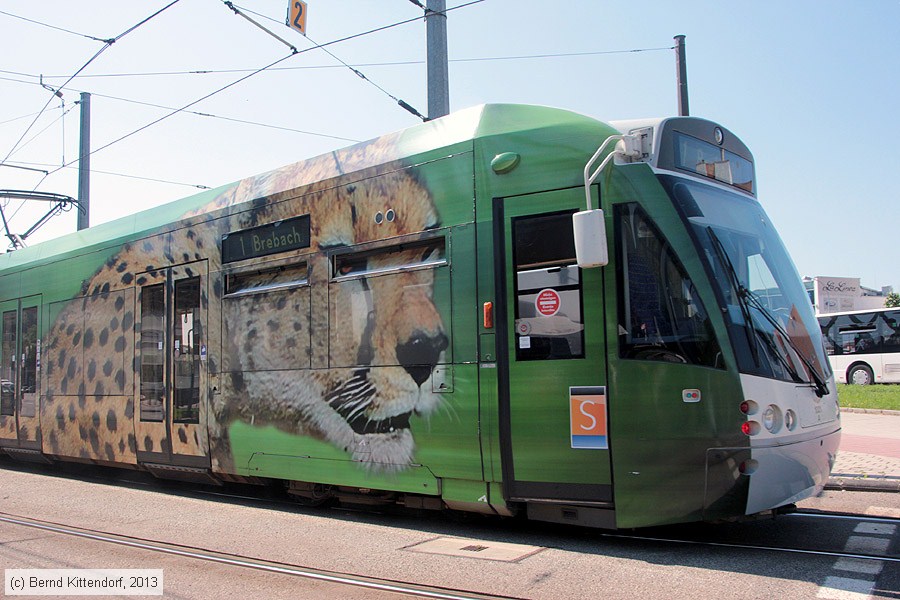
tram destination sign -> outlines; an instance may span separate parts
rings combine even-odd
[[[222,237],[222,263],[227,263],[310,247],[310,215],[301,216],[227,234]]]

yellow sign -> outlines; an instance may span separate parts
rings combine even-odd
[[[288,15],[286,25],[290,26],[304,35],[306,35],[307,3],[301,0],[289,0]]]

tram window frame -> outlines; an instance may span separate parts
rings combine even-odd
[[[515,340],[515,359],[519,361],[584,359],[585,355],[585,333],[583,291],[583,274],[577,264],[572,223],[573,210],[551,212],[519,216],[511,219],[512,262],[513,272]],[[559,306],[557,312],[550,316],[537,315],[537,295],[550,288],[558,294]],[[545,325],[558,328],[552,336],[546,328],[543,336],[534,329]],[[565,334],[558,333],[562,325],[571,329]]]
[[[17,352],[18,320],[18,310],[4,311],[0,317],[2,321],[2,355],[4,375],[9,375],[2,378],[0,385],[0,416],[15,416],[16,396],[15,392],[17,378],[16,374],[17,368],[16,356]]]
[[[332,282],[338,282],[367,277],[384,275],[422,269],[434,269],[449,265],[449,253],[447,235],[438,235],[384,246],[359,248],[342,250],[333,254],[331,258]],[[420,249],[424,250],[419,262],[399,261],[392,264],[391,260],[392,256]],[[368,262],[373,258],[380,258],[387,263],[376,267],[371,267]],[[437,258],[430,258],[436,250],[438,254]]]
[[[201,348],[205,343],[201,315],[201,278],[197,276],[175,280],[172,300],[174,316],[170,333],[174,342],[173,356],[171,362],[171,375],[172,415],[173,423],[200,424],[200,414],[202,374],[201,361]]]
[[[141,291],[141,299],[139,304],[141,316],[138,344],[140,352],[139,421],[144,422],[163,422],[166,418],[167,395],[166,368],[167,355],[166,350],[166,283],[159,283],[144,286]],[[160,320],[159,327],[151,329],[146,327],[152,317]],[[145,392],[155,392],[152,398],[145,395]],[[155,376],[152,380],[146,376],[150,372]],[[160,402],[158,407],[153,403],[154,399]],[[158,362],[151,362],[151,358],[156,359]]]
[[[224,298],[229,299],[250,295],[289,290],[309,285],[309,268],[308,261],[303,261],[250,270],[244,269],[230,272],[225,275],[225,289]]]
[[[615,241],[617,257],[616,264],[619,343],[619,357],[623,359],[678,363],[725,369],[720,343],[710,320],[710,315],[695,285],[671,244],[647,212],[638,203],[627,203],[614,206]],[[636,273],[640,262],[634,259],[644,254],[639,249],[639,240],[655,241],[656,267],[654,274],[653,264],[643,264],[644,273]],[[639,294],[648,296],[640,315],[635,305],[639,304]],[[672,285],[671,279],[678,276],[678,285]],[[639,287],[635,282],[639,275],[643,275]],[[654,307],[652,294],[658,306]]]
[[[376,298],[385,299],[391,295],[397,306],[410,306],[423,300],[438,306],[433,295],[439,280],[450,283],[451,241],[448,230],[364,243],[356,246],[339,246],[330,250],[329,313],[330,323],[341,323],[340,327],[329,326],[328,360],[331,367],[384,366],[396,366],[395,359],[375,352],[372,343],[375,327]],[[443,326],[442,333],[449,339],[444,360],[452,363],[452,318],[449,313],[441,316]]]
[[[221,357],[221,367],[225,372],[311,369],[312,352],[310,303],[312,292],[310,277],[317,257],[309,253],[283,258],[276,258],[247,267],[234,268],[222,272],[224,287],[222,307],[222,335],[235,342],[223,346]],[[278,344],[267,336],[259,349],[245,359],[240,358],[241,348],[245,348],[249,336],[255,335],[247,319],[242,316],[246,313],[274,315],[282,311],[291,311],[291,317],[295,319],[290,343]]]
[[[21,351],[22,361],[20,377],[21,378],[19,396],[20,417],[36,417],[38,387],[39,383],[38,362],[39,345],[38,340],[38,306],[21,308]]]

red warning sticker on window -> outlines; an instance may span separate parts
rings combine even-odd
[[[547,316],[553,316],[559,311],[561,303],[559,293],[553,289],[548,288],[540,291],[535,299],[535,303],[537,311],[540,315]]]

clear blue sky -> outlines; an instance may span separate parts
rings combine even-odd
[[[755,154],[761,201],[781,233],[801,275],[859,276],[866,287],[900,286],[900,272],[893,216],[900,194],[892,176],[899,173],[900,95],[900,2],[889,0],[716,2],[687,0],[638,2],[487,0],[448,13],[451,109],[489,102],[525,102],[564,107],[608,121],[676,113],[673,35],[686,34],[691,113],[721,122],[744,139]],[[92,223],[103,222],[194,193],[189,184],[215,186],[417,123],[416,118],[319,49],[292,56],[275,69],[254,76],[192,107],[193,111],[300,131],[293,131],[192,114],[177,114],[92,156]],[[92,92],[92,147],[101,147],[171,112],[136,102],[179,108],[247,74],[238,72],[184,75],[149,75],[145,73],[256,69],[288,55],[290,50],[232,12],[219,0],[182,0],[108,48],[63,90],[64,110],[56,97],[20,143],[9,160],[51,170],[77,157],[79,91]],[[103,47],[102,43],[0,14],[0,159],[8,155],[52,94],[36,84],[39,73],[50,86],[59,86]],[[390,93],[426,113],[424,23],[420,20],[328,47],[336,55],[359,69]],[[4,0],[1,11],[103,39],[116,37],[169,1],[124,2],[109,0]],[[409,0],[309,0],[309,38],[320,44],[422,15]],[[77,196],[77,171],[65,168],[49,176],[1,167],[0,188],[34,189]],[[24,232],[47,207],[10,201],[6,208],[14,232]],[[241,0],[235,4],[283,22],[288,0]],[[58,217],[31,238],[32,243],[75,230],[74,212]],[[253,16],[303,50],[312,43],[276,22]],[[580,53],[585,55],[469,61],[475,59]],[[467,0],[448,0],[450,9]],[[658,48],[642,52],[606,52]]]

